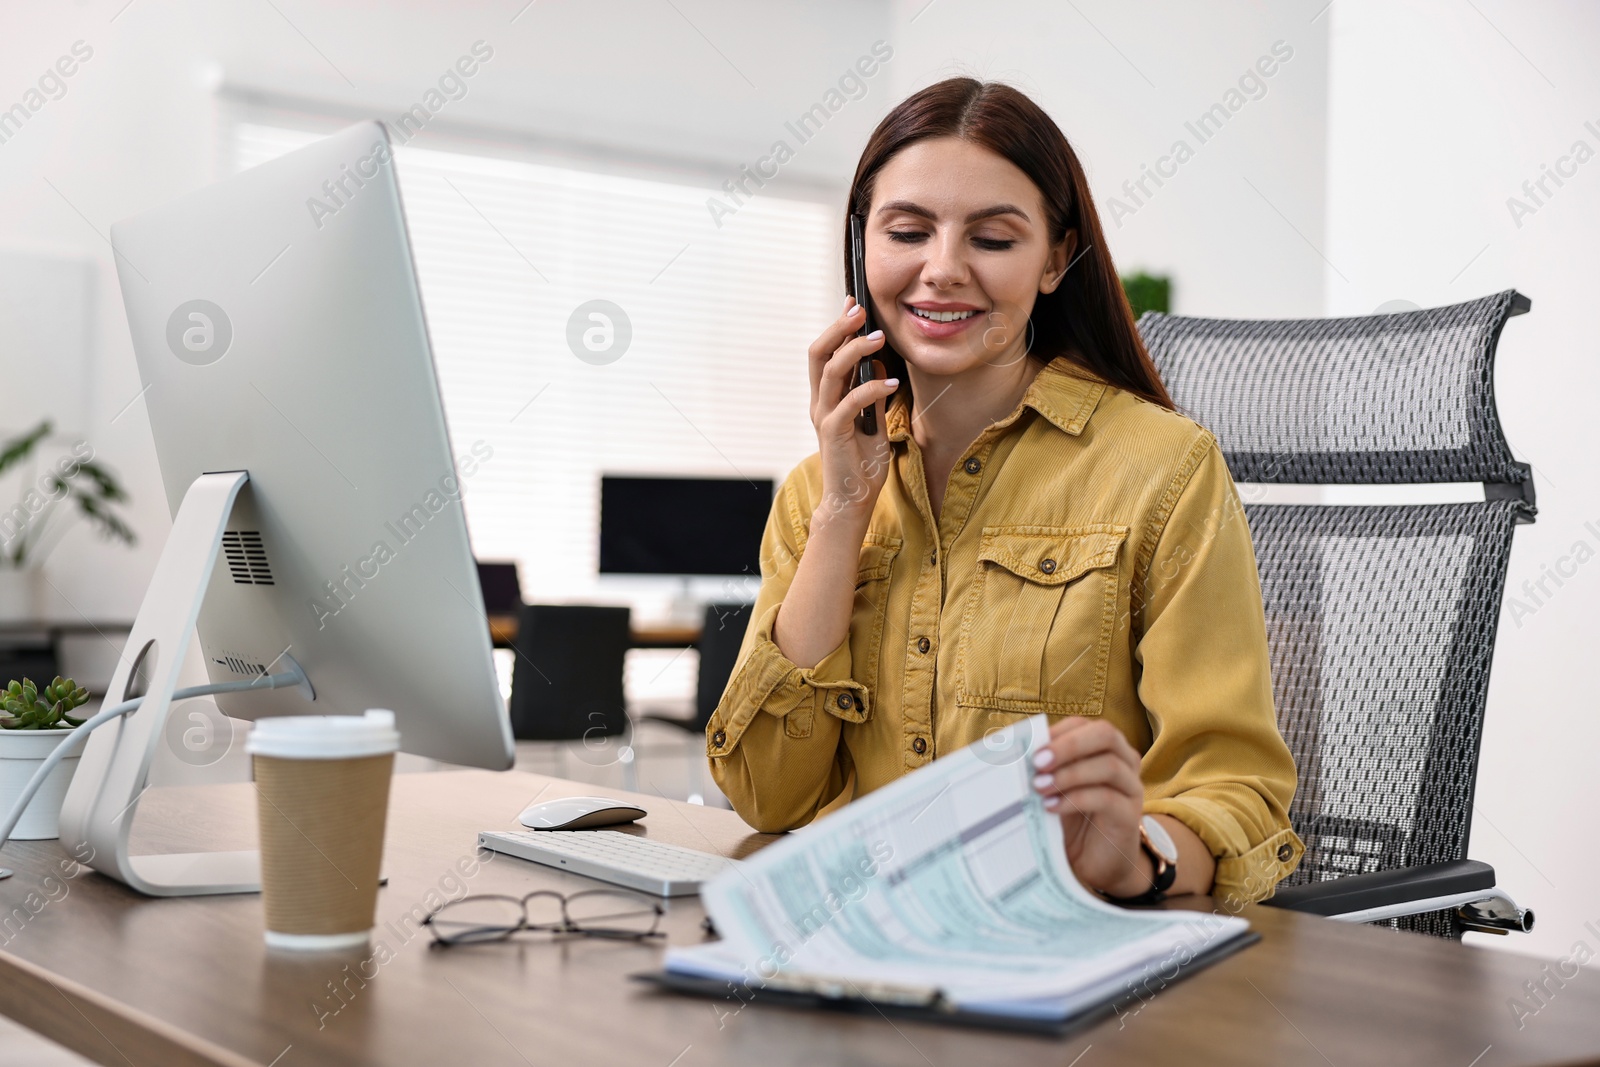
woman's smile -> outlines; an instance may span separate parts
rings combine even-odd
[[[981,310],[973,305],[927,301],[902,304],[907,316],[915,326],[921,336],[930,340],[944,340],[958,336],[983,319]]]

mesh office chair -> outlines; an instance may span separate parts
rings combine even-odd
[[[1534,917],[1496,888],[1493,867],[1466,859],[1488,678],[1514,524],[1532,522],[1536,511],[1530,468],[1513,459],[1498,422],[1493,391],[1493,359],[1505,319],[1530,310],[1528,298],[1508,290],[1459,305],[1382,315],[1316,320],[1219,320],[1146,313],[1137,326],[1179,409],[1215,433],[1237,482],[1336,485],[1482,482],[1484,502],[1422,505],[1332,505],[1246,504],[1263,591],[1278,719],[1298,766],[1299,783],[1289,814],[1308,851],[1268,904],[1457,939],[1463,930],[1530,930]]]

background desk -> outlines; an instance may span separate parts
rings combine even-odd
[[[133,623],[128,620],[55,619],[0,619],[0,687],[15,679],[30,677],[42,684],[57,674],[70,674],[94,696],[103,696],[116,658],[105,654],[119,652]],[[69,659],[62,648],[65,641],[89,638],[93,652],[86,665],[82,654]],[[92,668],[104,663],[103,674]]]
[[[149,901],[94,873],[47,885],[65,854],[56,842],[16,843],[5,851],[18,876],[0,883],[0,917],[53,895],[36,914],[0,934],[0,1011],[103,1064],[167,1067],[187,1065],[446,1064],[624,1064],[635,1067],[860,1063],[1066,1065],[1093,1045],[1084,1067],[1118,1064],[1300,1064],[1437,1063],[1458,1067],[1567,1062],[1600,1056],[1600,985],[1588,974],[1568,983],[1519,1031],[1507,1004],[1543,966],[1534,959],[1263,908],[1244,911],[1264,941],[1162,992],[1137,1012],[1064,1039],[1028,1037],[674,997],[642,988],[625,976],[657,964],[659,948],[527,937],[514,943],[432,951],[425,930],[403,942],[394,932],[402,915],[460,877],[453,865],[474,853],[476,830],[508,826],[530,800],[584,792],[582,785],[520,773],[461,772],[401,775],[395,781],[374,949],[303,957],[269,955],[262,944],[260,899],[252,895]],[[255,839],[252,787],[246,784],[152,791],[141,806],[158,821],[134,839],[157,849],[244,847]],[[646,797],[648,836],[734,856],[747,855],[772,838],[752,833],[733,813]],[[535,887],[586,889],[597,882],[498,856],[466,882],[472,892],[524,893]],[[699,942],[699,901],[670,901],[666,925],[673,943]],[[380,939],[394,952],[387,963],[368,963]],[[1209,909],[1209,900],[1190,897],[1172,904]]]
[[[698,625],[684,626],[635,626],[630,629],[633,648],[673,648],[692,647],[698,645],[702,635],[702,627]],[[493,614],[488,616],[492,642],[497,647],[510,647],[515,641],[519,627],[519,617],[514,614]]]

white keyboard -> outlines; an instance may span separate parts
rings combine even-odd
[[[480,846],[514,857],[557,868],[654,895],[668,897],[698,894],[701,883],[738,864],[734,860],[613,830],[531,831],[482,831],[479,836]]]

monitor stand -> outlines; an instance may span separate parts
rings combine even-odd
[[[703,622],[704,602],[693,596],[691,578],[684,576],[679,579],[678,587],[669,602],[664,622],[670,626],[694,627]]]
[[[142,695],[144,701],[136,711],[101,726],[89,736],[64,801],[60,819],[60,844],[78,861],[151,897],[256,892],[260,891],[260,864],[258,851],[129,855],[129,834],[135,807],[148,787],[149,772],[166,723],[184,657],[189,648],[234,502],[249,476],[243,471],[200,475],[186,492],[107,692],[107,706]],[[300,688],[308,700],[314,698],[309,682],[303,679]]]

